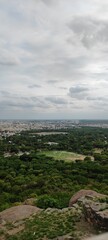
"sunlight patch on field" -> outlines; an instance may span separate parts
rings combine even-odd
[[[77,159],[80,160],[85,160],[83,159],[87,156],[79,154],[73,152],[61,151],[42,151],[42,154],[45,154],[47,156],[52,157],[56,160],[64,160],[70,162],[68,161],[73,161]]]

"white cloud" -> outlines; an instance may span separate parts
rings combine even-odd
[[[1,88],[0,101],[0,109],[2,109],[2,117],[14,117],[19,111],[19,118],[29,118],[29,115],[35,118],[39,116],[43,118],[53,117],[58,118],[69,118],[87,118],[91,114],[92,117],[101,117],[102,113],[104,118],[108,118],[106,101],[107,97],[108,77],[108,69],[107,65],[108,59],[108,15],[107,17],[108,3],[104,0],[68,0],[68,2],[65,0],[9,0],[0,0],[0,84]]]

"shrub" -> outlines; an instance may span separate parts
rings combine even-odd
[[[48,195],[43,195],[45,196],[40,196],[37,201],[36,205],[38,206],[36,207],[44,208],[45,209],[49,207],[54,208],[54,207],[57,208],[58,206],[58,201],[52,197],[51,197]]]

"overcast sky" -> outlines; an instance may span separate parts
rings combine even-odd
[[[108,0],[0,0],[0,118],[36,119],[108,119]]]

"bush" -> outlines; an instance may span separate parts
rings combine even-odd
[[[45,209],[49,207],[54,208],[54,207],[57,208],[58,206],[58,201],[52,197],[51,197],[48,195],[43,195],[45,196],[40,196],[37,201],[36,205],[38,206],[36,207],[44,208]]]

